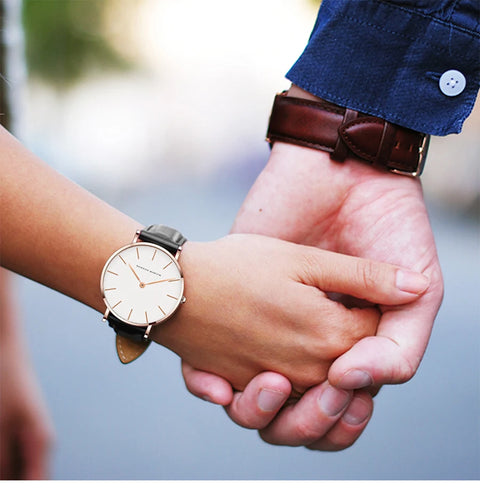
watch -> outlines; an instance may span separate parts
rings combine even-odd
[[[144,352],[151,342],[149,336],[152,328],[162,323],[171,317],[185,300],[183,275],[178,260],[181,250],[186,238],[177,230],[161,225],[151,225],[144,229],[136,232],[133,242],[119,249],[107,260],[101,275],[101,291],[106,307],[106,311],[103,318],[116,331],[116,346],[118,355],[123,364],[134,360]]]

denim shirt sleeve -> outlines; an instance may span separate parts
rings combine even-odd
[[[315,25],[306,49],[287,74],[288,79],[308,92],[337,104],[380,117],[402,126],[433,135],[443,135],[460,132],[464,121],[472,110],[480,84],[480,0],[440,0],[433,2],[429,0],[323,0]],[[460,71],[466,79],[465,89],[456,96],[447,96],[441,90],[439,84],[441,75],[450,70]]]

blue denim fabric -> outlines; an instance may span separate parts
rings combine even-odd
[[[380,117],[408,128],[435,135],[443,135],[461,131],[462,125],[472,110],[480,84],[480,0],[390,0],[323,0],[315,26],[306,49],[287,74],[288,79],[308,92],[337,104]],[[454,69],[461,72],[466,77],[466,87],[462,93],[453,97],[445,96],[439,88],[439,79],[444,72]]]

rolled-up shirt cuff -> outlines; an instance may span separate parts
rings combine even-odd
[[[383,118],[393,123],[432,135],[443,135],[460,132],[464,121],[470,113],[474,105],[480,82],[479,56],[480,48],[480,33],[470,28],[443,20],[421,11],[378,0],[323,0],[315,26],[306,49],[287,74],[287,78],[296,85],[313,94],[336,104]],[[465,87],[456,94],[445,94],[445,73],[452,72],[464,75]]]

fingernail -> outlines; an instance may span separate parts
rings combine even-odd
[[[358,397],[355,397],[352,401],[350,405],[345,413],[342,418],[347,424],[354,425],[358,425],[362,423],[367,419],[370,414],[370,406],[365,401]]]
[[[350,399],[350,393],[330,386],[328,386],[321,395],[319,399],[319,404],[322,411],[328,416],[335,416],[339,414],[347,405]]]
[[[396,275],[396,287],[401,290],[405,292],[419,295],[425,291],[428,287],[430,282],[429,278],[422,274],[413,271],[398,269]]]
[[[282,406],[288,396],[282,392],[266,389],[262,389],[259,394],[257,400],[257,404],[259,408],[263,411],[268,412],[276,411]]]
[[[211,398],[207,395],[203,395],[205,396],[202,396],[202,399],[208,402],[213,402]]]
[[[359,370],[350,370],[344,375],[336,385],[343,389],[353,390],[363,388],[369,386],[373,384],[373,380],[370,375],[366,372]]]

